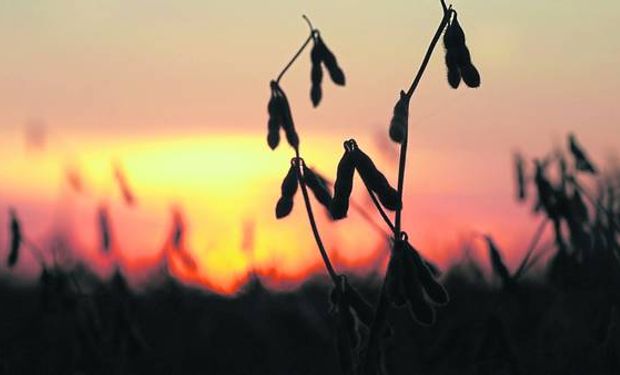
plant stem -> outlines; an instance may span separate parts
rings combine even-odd
[[[300,156],[299,149],[295,148],[296,155],[295,164],[295,169],[297,174],[299,185],[300,185],[308,217],[315,241],[319,250],[328,274],[336,286],[338,285],[338,276],[333,267],[322,241],[316,222],[312,209],[308,193],[303,174],[301,172],[301,164],[303,161]]]
[[[541,222],[538,227],[529,245],[524,258],[515,272],[513,276],[514,280],[520,278],[521,274],[526,270],[528,262],[530,259],[539,242],[542,237],[544,230],[549,222],[549,220],[546,216]]]
[[[453,11],[450,7],[446,7],[444,0],[441,0],[441,3],[444,13],[443,17],[437,30],[433,38],[430,43],[421,65],[411,85],[406,93],[408,97],[412,97],[421,79],[431,57],[435,47],[440,38],[442,33],[448,22]]]
[[[275,83],[279,83],[282,78],[287,71],[301,54],[303,51],[314,37],[314,30],[312,30],[307,38],[300,48],[295,54],[292,58],[283,69],[278,76]]]
[[[379,340],[384,328],[387,317],[387,312],[389,308],[389,302],[386,294],[385,279],[384,279],[378,304],[375,312],[375,316],[371,325],[364,366],[365,375],[375,375],[377,367],[376,361],[379,359]],[[451,13],[451,9],[446,6],[444,0],[441,1],[443,12],[443,16],[435,34],[429,45],[421,65],[409,89],[406,94],[408,98],[411,98],[417,87],[429,62],[436,45],[443,31],[449,20]],[[398,179],[398,185],[397,189],[401,206],[396,212],[393,232],[395,241],[399,240],[401,231],[402,201],[406,162],[408,139],[408,129],[406,129],[405,136],[400,148]]]
[[[436,45],[440,38],[442,33],[448,22],[452,11],[451,8],[446,7],[444,0],[440,0],[444,13],[440,23],[429,45],[422,62],[414,79],[406,94],[409,99],[412,97],[419,84],[429,62]],[[395,228],[394,233],[397,237],[401,230],[401,219],[403,206],[402,201],[403,189],[406,165],[406,161],[408,141],[408,127],[406,130],[404,139],[400,147],[398,183],[397,189],[399,194],[399,198],[401,202],[401,208],[396,211],[395,222]]]
[[[43,254],[33,242],[28,239],[29,238],[24,237],[22,241],[23,244],[30,252],[39,263],[44,270],[46,267],[45,256],[44,258]]]
[[[384,228],[377,223],[375,221],[365,209],[359,204],[351,199],[350,202],[351,207],[357,211],[367,223],[379,233],[383,236],[390,236],[391,233],[384,230]]]
[[[395,232],[395,227],[391,220],[383,208],[382,208],[375,195],[369,187],[365,184],[371,199],[377,210],[384,221],[388,226],[392,232]]]
[[[367,223],[383,235],[390,235],[379,225],[378,225],[364,208],[364,207],[351,198],[350,199],[350,203],[351,207],[355,209],[362,217]],[[393,224],[387,215],[383,216],[382,214],[383,219],[390,228],[391,231],[393,231]],[[320,175],[324,182],[332,187],[334,186],[334,182],[327,178],[322,174]],[[373,199],[373,202],[378,209],[382,210],[377,201]],[[374,198],[372,195],[371,194],[371,198]]]

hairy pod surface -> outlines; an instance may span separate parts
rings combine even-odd
[[[459,47],[465,44],[465,35],[463,30],[458,20],[458,16],[455,14],[449,26],[450,32],[449,36],[450,40],[449,42],[451,46]]]
[[[480,75],[476,67],[472,64],[470,53],[466,45],[465,39],[465,35],[458,21],[456,13],[451,22],[446,28],[443,40],[446,52],[445,59],[447,70],[447,75],[448,81],[451,87],[456,89],[459,85],[461,80],[470,88],[476,88],[480,86],[481,80]]]
[[[454,27],[452,22],[450,22],[446,27],[445,32],[444,30],[443,40],[444,48],[447,50],[453,49],[458,47],[459,44],[458,37],[456,34],[456,31]]]
[[[337,220],[346,217],[348,211],[350,195],[352,191],[353,178],[355,167],[355,160],[350,151],[346,150],[339,162],[337,169],[337,177],[334,186],[334,196],[329,207],[330,213],[333,219]]]
[[[398,100],[394,107],[393,114],[390,124],[389,131],[389,135],[392,140],[397,143],[402,143],[407,135],[408,122],[408,118],[409,98],[404,91],[401,90],[399,99]]]
[[[480,86],[481,82],[480,74],[475,66],[471,63],[461,66],[460,71],[463,82],[470,88],[476,88]]]

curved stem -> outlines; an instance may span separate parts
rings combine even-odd
[[[515,272],[513,276],[515,280],[519,279],[521,275],[527,268],[528,263],[542,236],[546,227],[549,222],[549,220],[546,216],[541,222],[538,227],[529,245],[524,258]]]
[[[454,11],[451,7],[446,7],[444,0],[441,0],[442,7],[444,11],[443,17],[433,38],[430,43],[421,65],[412,83],[407,92],[407,96],[411,97],[415,91],[422,77],[429,62],[435,47],[441,36],[441,34],[449,21],[451,15]]]
[[[369,187],[364,183],[366,187],[370,197],[377,210],[384,221],[388,226],[392,232],[395,232],[395,226],[383,208],[378,200],[375,195]]]
[[[304,14],[302,17],[306,22],[308,24],[311,34],[312,34],[316,31],[313,26],[312,23],[308,17]]]
[[[297,164],[295,169],[297,174],[299,185],[300,185],[310,225],[318,248],[327,271],[330,277],[336,286],[338,285],[338,276],[333,267],[322,241],[316,222],[312,209],[308,193],[303,174],[301,172],[300,164],[302,161],[298,148],[295,149],[296,155],[296,162]]]
[[[379,357],[379,340],[385,326],[389,304],[386,294],[385,279],[384,279],[378,304],[375,312],[375,316],[371,325],[366,354],[364,369],[366,374],[370,375],[376,368],[376,362]],[[440,0],[443,11],[443,16],[437,30],[430,43],[421,65],[406,95],[410,98],[416,90],[431,57],[437,43],[441,35],[451,16],[451,8],[447,7],[444,0]],[[397,189],[401,206],[396,212],[393,232],[395,241],[400,238],[401,228],[401,220],[403,205],[402,201],[406,162],[408,139],[408,129],[406,129],[405,136],[400,148],[398,179],[398,185]]]
[[[441,0],[442,9],[444,10],[444,13],[440,23],[429,45],[425,55],[416,75],[406,94],[408,98],[411,98],[417,88],[420,81],[424,73],[439,39],[450,18],[452,12],[451,8],[445,6],[445,2]],[[394,232],[396,236],[400,233],[401,229],[402,201],[403,189],[406,165],[406,161],[408,141],[408,129],[407,127],[404,139],[400,147],[398,183],[398,188],[399,198],[401,202],[401,208],[396,211]]]
[[[385,230],[382,226],[378,224],[362,206],[350,198],[350,204],[352,208],[356,210],[369,225],[377,231],[380,235],[384,236],[388,236],[391,234]]]
[[[283,69],[278,76],[275,83],[279,83],[282,78],[287,71],[301,54],[303,51],[314,37],[314,31],[312,31],[308,37],[304,42],[300,48],[295,54],[292,58]]]

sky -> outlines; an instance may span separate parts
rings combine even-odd
[[[394,183],[396,148],[385,141],[392,108],[400,90],[408,87],[442,15],[438,1],[275,1],[247,2],[186,0],[78,1],[0,1],[0,43],[3,47],[0,81],[0,211],[17,208],[29,237],[45,249],[51,238],[62,233],[87,260],[98,265],[96,207],[109,206],[120,254],[135,261],[159,252],[169,233],[172,207],[178,207],[187,218],[191,251],[199,261],[199,272],[181,278],[223,292],[235,291],[252,271],[285,285],[322,271],[299,196],[292,217],[276,221],[272,211],[293,150],[285,146],[271,152],[265,142],[269,84],[309,33],[300,15],[308,15],[346,72],[347,87],[337,87],[325,79],[323,101],[316,110],[309,101],[309,51],[305,52],[281,82],[291,102],[306,161],[333,179],[343,140],[354,137]],[[537,223],[528,206],[515,204],[511,164],[514,151],[521,151],[530,159],[565,145],[566,134],[573,131],[598,163],[604,166],[618,154],[620,112],[616,97],[620,82],[620,42],[614,37],[620,5],[611,1],[493,1],[454,1],[474,62],[482,74],[481,88],[451,90],[446,81],[442,47],[437,49],[411,105],[409,159],[406,184],[404,224],[412,239],[428,257],[446,265],[454,259],[473,231],[493,233],[504,247],[510,264],[516,263]],[[366,273],[382,261],[386,240],[357,214],[336,225],[320,217],[322,230],[340,268]],[[113,164],[121,164],[138,202],[134,208],[124,204],[113,175]],[[67,184],[67,172],[79,174],[84,186],[80,194]],[[0,243],[7,243],[7,219],[5,214],[0,215]],[[26,260],[15,273],[28,276],[37,272]],[[356,190],[354,198],[368,208],[363,191]]]

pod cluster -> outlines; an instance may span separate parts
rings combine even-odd
[[[394,107],[393,114],[390,124],[389,133],[390,138],[395,142],[402,143],[405,138],[407,134],[408,126],[408,113],[410,97],[403,91],[401,90],[399,99],[398,100]]]
[[[313,33],[313,40],[314,44],[310,54],[311,60],[311,88],[310,95],[312,103],[316,107],[320,103],[322,96],[322,90],[321,86],[323,75],[322,64],[326,68],[332,81],[337,85],[344,86],[345,84],[345,76],[343,71],[340,67],[335,56],[325,44],[322,39],[319,32],[315,30]]]
[[[379,171],[370,157],[358,148],[354,140],[345,141],[345,151],[338,165],[336,181],[334,187],[334,195],[329,208],[332,218],[337,220],[346,217],[348,211],[350,195],[352,191],[354,171],[357,170],[364,183],[377,197],[380,202],[386,209],[394,211],[401,207],[400,197],[397,190],[392,187],[385,176]]]
[[[296,169],[298,167],[296,162],[292,160],[289,170],[287,174],[283,180],[281,187],[281,196],[278,201],[275,208],[276,218],[280,219],[289,215],[292,210],[293,206],[293,200],[294,196],[297,191],[298,187],[298,173]]]
[[[444,45],[446,52],[445,57],[445,61],[447,68],[448,81],[451,87],[456,89],[462,80],[467,86],[475,88],[480,86],[480,74],[472,62],[469,50],[466,45],[465,40],[465,35],[458,21],[457,14],[453,11],[454,15],[452,20],[448,25],[444,34]]]
[[[420,255],[406,240],[399,239],[394,242],[391,257],[387,268],[386,285],[388,295],[392,304],[399,307],[407,305],[409,312],[415,320],[424,325],[432,325],[435,319],[435,311],[433,305],[444,305],[448,303],[449,298],[445,289],[435,278]]]
[[[296,149],[299,147],[299,138],[296,132],[288,100],[283,90],[275,80],[270,82],[271,96],[268,105],[268,115],[269,113],[268,128],[267,143],[271,149],[275,149],[280,144],[280,129],[283,129],[287,140],[290,146]]]
[[[10,209],[9,213],[10,219],[9,230],[10,234],[9,255],[7,259],[7,263],[8,267],[12,268],[17,262],[19,255],[19,250],[21,246],[22,242],[22,236],[21,227],[15,211]]]
[[[337,286],[330,292],[330,313],[335,316],[336,332],[336,343],[341,367],[343,374],[354,374],[355,354],[360,345],[360,334],[359,332],[360,324],[370,327],[373,319],[373,311],[372,307],[347,281],[346,277],[341,275],[338,280]]]

